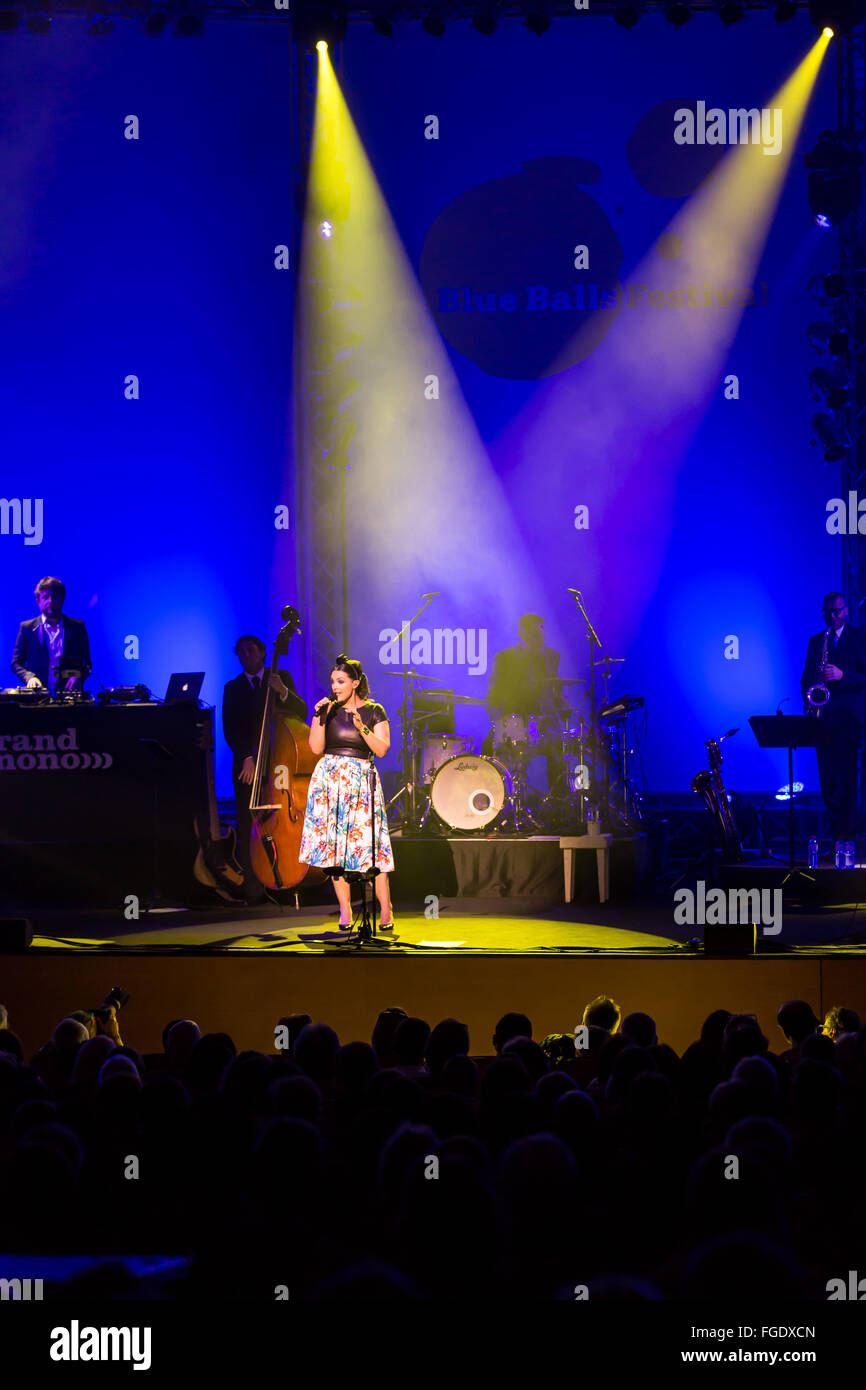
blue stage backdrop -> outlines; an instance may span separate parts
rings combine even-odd
[[[833,59],[825,60],[759,264],[743,285],[721,272],[703,308],[649,307],[654,283],[669,285],[683,247],[665,229],[724,151],[697,146],[676,163],[668,156],[675,109],[765,107],[815,37],[804,15],[777,29],[768,13],[728,29],[703,14],[680,32],[652,16],[627,33],[605,19],[554,23],[543,40],[505,21],[491,40],[458,23],[440,43],[407,25],[389,42],[353,26],[344,49],[344,91],[475,427],[475,472],[462,490],[453,466],[443,479],[405,443],[404,484],[414,508],[382,496],[377,536],[367,500],[377,487],[376,460],[358,437],[349,477],[352,649],[372,671],[374,693],[393,711],[399,690],[388,636],[434,590],[412,653],[419,669],[462,694],[483,697],[494,651],[514,643],[520,613],[541,612],[565,675],[586,676],[584,628],[566,589],[579,588],[616,669],[610,693],[642,694],[649,714],[642,760],[651,789],[684,789],[703,762],[703,741],[790,697],[794,710],[807,635],[820,627],[820,595],[841,580],[841,549],[825,528],[827,501],[838,494],[838,471],[809,446],[808,323],[823,313],[805,291],[809,276],[834,265],[834,237],[811,226],[801,154],[834,119]],[[242,631],[270,638],[294,589],[296,519],[277,510],[290,505],[292,269],[282,269],[277,249],[292,239],[288,36],[256,25],[210,25],[199,41],[149,40],[125,26],[97,41],[79,24],[57,22],[52,36],[9,35],[0,46],[0,174],[5,192],[0,241],[3,410],[2,497],[40,503],[42,521],[32,534],[0,534],[1,640],[8,652],[41,575],[57,574],[68,584],[67,613],[87,619],[94,655],[92,687],[142,680],[161,693],[171,670],[206,670],[204,697],[215,704],[237,666],[231,648]],[[670,359],[646,361],[648,315],[665,314],[675,339],[680,313],[714,313],[731,290],[743,298],[740,328],[713,377],[683,391],[690,408],[667,429],[648,406],[677,396]],[[727,747],[729,788],[773,788],[785,779],[780,756],[757,751],[747,726]],[[480,740],[485,716],[475,708],[457,728]],[[562,250],[589,246],[589,266],[579,271]],[[229,793],[228,760],[220,749],[217,791]],[[689,387],[689,353],[676,366]],[[810,754],[802,780],[817,785]]]
[[[122,22],[105,40],[89,38],[83,22],[57,20],[51,36],[6,35],[0,49],[0,178],[5,193],[0,246],[0,301],[2,305],[3,497],[42,500],[44,521],[39,545],[15,535],[0,536],[0,580],[4,597],[0,633],[7,670],[18,622],[36,612],[32,588],[43,575],[56,574],[67,584],[66,613],[87,620],[95,666],[90,688],[142,680],[162,696],[171,671],[206,671],[202,697],[219,706],[223,682],[240,670],[232,649],[237,636],[250,631],[269,639],[280,615],[271,604],[272,573],[284,572],[288,598],[294,593],[294,531],[275,526],[283,496],[290,406],[292,274],[276,268],[275,246],[291,241],[291,160],[288,117],[289,38],[252,26],[211,25],[200,42],[148,38]],[[230,764],[220,740],[218,791],[229,792]]]

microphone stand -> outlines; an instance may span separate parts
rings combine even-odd
[[[344,954],[359,952],[368,946],[391,948],[392,940],[379,940],[376,929],[376,909],[377,901],[375,882],[379,872],[376,867],[375,798],[376,786],[375,755],[371,751],[365,775],[368,779],[370,806],[370,829],[371,865],[368,871],[345,871],[345,877],[349,883],[360,882],[362,894],[360,913],[354,915],[352,926],[353,930],[360,914],[361,920],[355,941],[345,944],[339,943],[338,950]],[[371,893],[371,909],[367,904],[367,884],[369,880]]]
[[[402,670],[404,693],[403,704],[401,708],[402,730],[402,757],[404,784],[398,793],[392,798],[392,802],[403,796],[405,797],[403,809],[403,826],[415,833],[418,829],[417,821],[416,788],[414,748],[410,753],[409,685],[415,676],[414,668],[410,666]],[[432,596],[424,595],[425,600],[410,619],[406,621],[394,640],[398,644],[406,632],[432,602]],[[414,740],[414,727],[410,737]]]
[[[602,644],[584,606],[581,593],[575,589],[567,590],[572,596],[583,619],[590,651],[590,728],[592,736],[591,744],[592,750],[592,775],[593,789],[595,790],[597,774],[597,749],[598,737],[596,719],[595,666],[594,654],[596,646],[600,651]]]

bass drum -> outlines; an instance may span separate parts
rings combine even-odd
[[[433,808],[440,820],[449,828],[468,831],[479,830],[491,825],[499,818],[512,794],[512,779],[506,767],[496,759],[473,755],[459,755],[449,759],[440,767],[433,780],[430,794]]]

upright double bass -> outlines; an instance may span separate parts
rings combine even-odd
[[[250,858],[254,872],[264,886],[273,889],[294,888],[303,881],[309,885],[324,878],[321,870],[300,863],[299,853],[310,777],[318,759],[309,746],[309,726],[299,719],[281,712],[276,706],[275,692],[267,683],[250,803],[251,821]],[[287,652],[291,640],[300,627],[298,610],[288,605],[280,614],[286,621],[275,639],[270,669],[276,671],[278,658]]]

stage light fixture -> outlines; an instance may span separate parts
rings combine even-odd
[[[833,300],[839,298],[844,294],[846,287],[846,279],[840,272],[834,271],[824,276],[823,283],[824,291],[828,299]]]
[[[472,17],[472,25],[478,33],[487,36],[491,36],[496,32],[497,24],[496,18],[491,13],[481,13]]]
[[[843,220],[860,206],[862,192],[860,169],[812,172],[808,178],[808,197],[815,225],[826,230],[838,227]]]
[[[732,0],[726,0],[719,8],[719,16],[722,23],[728,27],[744,19],[745,11],[742,5]]]
[[[192,13],[181,14],[175,21],[174,32],[179,37],[198,37],[203,35],[204,29],[204,22],[200,16]]]
[[[639,18],[639,10],[633,5],[626,4],[618,6],[613,15],[614,22],[627,30],[631,30],[637,23]]]
[[[147,15],[143,22],[142,29],[143,33],[149,36],[156,36],[162,33],[169,23],[169,16],[167,11],[163,10],[156,10]]]
[[[18,27],[20,20],[20,16],[16,11],[10,10],[0,10],[0,32],[14,32]]]
[[[810,344],[816,352],[826,351],[831,357],[838,358],[843,356],[847,353],[848,339],[847,330],[843,328],[838,328],[832,323],[825,321],[816,321],[809,325],[807,333]]]
[[[692,12],[689,6],[681,0],[675,0],[675,3],[669,4],[666,9],[665,13],[667,21],[675,28],[680,29],[692,19]]]
[[[393,27],[385,15],[376,15],[373,20],[374,31],[381,36],[387,38],[393,37]]]
[[[50,17],[43,12],[38,12],[27,17],[25,24],[28,31],[36,35],[45,36],[51,33],[52,27],[52,21]]]
[[[809,0],[809,16],[816,30],[827,38],[850,35],[855,27],[862,24],[866,18],[866,0]]]
[[[823,367],[816,367],[809,372],[808,377],[812,399],[824,403],[829,410],[836,411],[843,408],[848,402],[850,394],[850,381],[838,372],[835,375]]]
[[[427,34],[435,38],[443,38],[445,31],[445,25],[438,15],[431,14],[422,19],[422,27]]]
[[[782,23],[787,22],[794,18],[797,12],[797,5],[791,0],[779,0],[774,9],[774,17],[777,23]]]
[[[293,41],[304,46],[308,51],[317,47],[320,42],[325,44],[327,48],[334,48],[345,38],[347,23],[347,12],[344,0],[294,0],[292,7],[293,18],[292,35]]]
[[[327,52],[328,46],[327,42],[323,40],[317,41],[315,46],[317,51],[321,53]]]
[[[837,132],[827,130],[822,133],[815,147],[802,158],[808,173],[807,185],[809,203],[815,225],[824,229],[837,227],[842,220],[860,206],[862,191],[861,169],[858,152],[843,145]]]
[[[542,37],[550,27],[551,22],[549,17],[545,11],[541,10],[536,10],[529,13],[524,20],[524,24],[527,29],[538,37]]]
[[[839,462],[850,450],[850,440],[840,424],[825,412],[819,412],[812,417],[811,424],[813,438],[812,442],[820,447],[825,462]]]
[[[837,271],[827,273],[819,273],[810,277],[807,284],[808,292],[815,302],[825,307],[829,307],[832,302],[838,299],[844,294],[847,283],[845,277]]]
[[[321,224],[320,231],[321,236],[326,239],[330,239],[333,235],[333,226],[331,222],[325,219]]]

